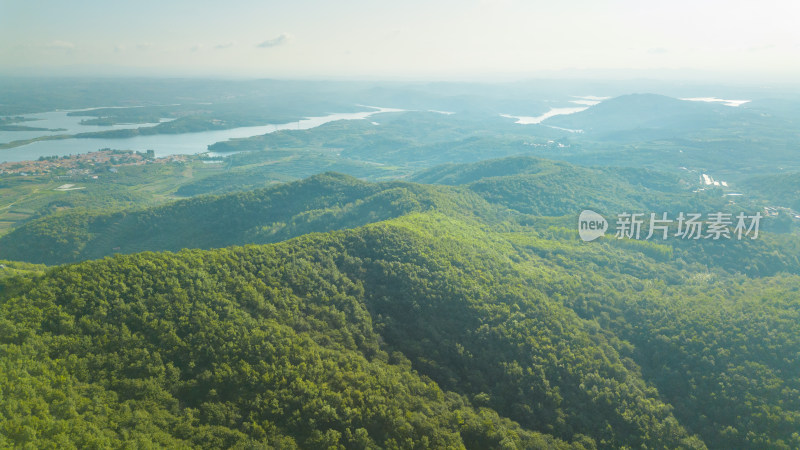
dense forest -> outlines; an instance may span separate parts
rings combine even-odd
[[[116,253],[126,253],[148,250],[179,250],[183,248],[212,248],[238,244],[275,242],[310,232],[347,228],[396,217],[412,212],[435,209],[459,216],[482,216],[497,221],[512,214],[504,208],[490,204],[469,190],[398,182],[370,183],[339,174],[323,174],[300,181],[257,190],[217,196],[200,196],[144,210],[124,210],[116,213],[87,211],[79,208],[47,216],[30,222],[0,238],[0,257],[16,260],[50,264],[56,264],[100,257]]]
[[[352,230],[307,235],[280,244],[175,253],[144,253],[52,268],[44,276],[4,278],[2,289],[3,410],[1,427],[6,445],[136,446],[148,442],[171,446],[394,447],[541,448],[651,448],[794,448],[800,445],[800,386],[794,372],[800,350],[798,323],[799,276],[786,274],[758,279],[666,261],[641,249],[611,242],[588,246],[564,235],[563,229],[492,231],[478,222],[428,211]]]
[[[476,448],[794,448],[800,445],[800,387],[794,373],[799,353],[800,247],[794,234],[765,231],[757,241],[653,241],[607,238],[591,244],[579,242],[570,211],[590,204],[601,210],[685,207],[730,208],[717,194],[692,192],[682,178],[643,169],[587,168],[525,156],[463,165],[447,165],[417,173],[415,182],[372,183],[333,173],[253,191],[191,198],[155,207],[107,213],[75,209],[31,221],[0,239],[3,258],[53,264],[149,250],[218,249],[136,254],[52,268],[6,261],[0,290],[4,400],[0,427],[5,445],[139,446],[151,442],[164,446],[239,447]],[[219,248],[237,244],[281,242],[273,245]]]
[[[756,176],[744,180],[743,186],[756,193],[761,197],[779,205],[792,208],[796,210],[800,210],[800,173],[795,172],[791,173],[784,173],[776,175],[762,176]]]
[[[115,211],[73,208],[27,222],[0,238],[0,258],[42,264],[59,264],[141,251],[175,251],[185,248],[211,249],[234,245],[274,243],[307,233],[352,228],[417,212],[437,211],[453,217],[475,220],[499,230],[514,227],[537,229],[546,226],[574,227],[578,212],[585,208],[591,208],[606,215],[612,222],[616,214],[626,211],[655,211],[676,214],[681,211],[725,211],[734,215],[744,208],[761,208],[757,205],[732,203],[714,189],[695,193],[684,178],[647,169],[619,168],[590,168],[530,157],[510,157],[476,163],[444,165],[419,172],[412,179],[426,184],[395,181],[374,183],[335,173],[326,173],[302,180],[255,190],[219,195],[201,195],[153,207]],[[668,251],[674,261],[697,262],[707,266],[753,275],[772,275],[781,272],[797,273],[800,268],[800,246],[790,222],[786,224],[779,218],[765,218],[760,239],[731,242],[708,240],[692,241],[673,239],[661,242],[634,242],[629,245],[651,247],[655,253]]]
[[[562,216],[576,213],[587,206],[611,214],[630,209],[677,212],[681,207],[720,209],[727,204],[719,195],[691,193],[688,182],[678,177],[643,169],[589,168],[530,157],[511,157],[472,164],[443,166],[421,171],[411,179],[429,184],[394,182],[369,183],[346,175],[331,173],[314,176],[304,180],[255,190],[215,196],[203,195],[154,207],[108,212],[108,208],[91,211],[78,204],[68,210],[25,223],[0,239],[0,258],[51,264],[79,261],[113,254],[149,250],[179,250],[183,248],[212,248],[238,244],[275,242],[310,232],[349,228],[418,211],[435,210],[456,216],[481,217],[488,223],[499,223],[525,214],[537,216]]]
[[[136,102],[113,100],[116,83],[100,80],[74,85],[16,80],[15,85],[40,90],[41,98],[29,100],[26,91],[0,85],[5,127],[30,124],[17,114],[101,105],[110,107],[69,113],[95,125],[167,121],[155,127],[90,133],[83,138],[167,134],[283,122],[374,105],[405,108],[359,120],[337,121],[306,130],[287,130],[211,144],[213,154],[121,165],[100,159],[76,163],[70,156],[42,158],[63,165],[27,175],[11,165],[0,184],[0,448],[304,448],[632,449],[637,448],[800,449],[800,244],[796,217],[800,195],[795,125],[800,110],[792,100],[760,99],[735,107],[650,94],[618,95],[580,112],[522,126],[513,115],[545,114],[553,107],[588,104],[572,90],[549,84],[497,89],[477,85],[283,82],[271,80],[236,83],[175,80],[152,84],[129,80]],[[672,222],[668,239],[617,239],[619,213],[763,213],[758,239],[683,239]],[[610,222],[606,235],[590,243],[579,239],[578,214],[589,208]],[[629,93],[630,85],[606,88],[602,95]],[[134,153],[110,149],[116,162]],[[561,103],[544,101],[557,91]]]

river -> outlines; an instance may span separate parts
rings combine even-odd
[[[336,113],[324,116],[310,117],[290,123],[265,125],[189,133],[148,135],[125,138],[74,138],[55,140],[38,141],[23,146],[0,150],[0,162],[11,162],[37,159],[42,156],[61,156],[86,153],[105,148],[140,151],[154,150],[156,157],[160,157],[179,154],[194,154],[206,152],[209,145],[226,140],[261,135],[281,130],[302,130],[314,128],[326,123],[339,120],[356,120],[365,119],[375,114],[403,111],[399,109],[376,107],[368,107],[372,110],[353,113]],[[51,134],[71,134],[76,132],[76,124],[82,118],[71,116],[66,116],[68,111],[56,111],[48,113],[26,115],[24,117],[47,116],[48,122],[35,121],[23,122],[19,124],[35,127],[58,128],[67,128],[66,132],[34,132],[33,137]],[[144,125],[138,124],[126,128],[135,128]],[[17,134],[22,132],[3,132]]]

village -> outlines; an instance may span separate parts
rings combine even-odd
[[[37,160],[0,163],[0,175],[15,175],[24,176],[48,174],[63,175],[90,175],[96,179],[99,172],[108,172],[115,173],[120,166],[153,164],[161,164],[189,160],[189,155],[175,155],[159,158],[155,158],[153,149],[142,152],[127,150],[118,150],[105,148],[94,152],[58,157],[41,157]]]

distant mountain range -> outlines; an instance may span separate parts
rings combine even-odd
[[[604,101],[583,111],[568,115],[556,116],[545,120],[543,124],[572,129],[578,129],[592,135],[601,135],[623,131],[642,130],[664,130],[672,133],[676,137],[683,133],[701,128],[719,126],[730,121],[731,117],[741,114],[745,110],[738,110],[732,107],[711,103],[682,100],[655,94],[631,94],[617,97]],[[753,114],[746,110],[743,114]]]
[[[560,216],[574,214],[587,207],[612,214],[633,208],[672,211],[680,205],[703,198],[689,192],[688,186],[677,177],[640,169],[593,169],[530,157],[513,157],[472,164],[443,166],[420,172],[412,180],[429,184],[398,182],[369,183],[344,175],[328,173],[303,180],[247,192],[237,192],[220,196],[199,196],[145,209],[116,212],[94,212],[78,209],[62,212],[29,222],[0,238],[0,258],[40,263],[55,264],[97,258],[117,253],[223,247],[236,244],[276,242],[307,233],[355,227],[416,212],[435,210],[452,215],[498,222],[522,213],[540,216]],[[709,197],[702,200],[711,205],[716,201]]]

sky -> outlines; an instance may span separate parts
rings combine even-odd
[[[540,76],[689,78],[788,81],[800,78],[800,2],[768,0],[755,1],[537,0],[372,0],[212,1],[200,0],[74,1],[0,0],[0,75],[136,75],[344,79],[520,79]]]

